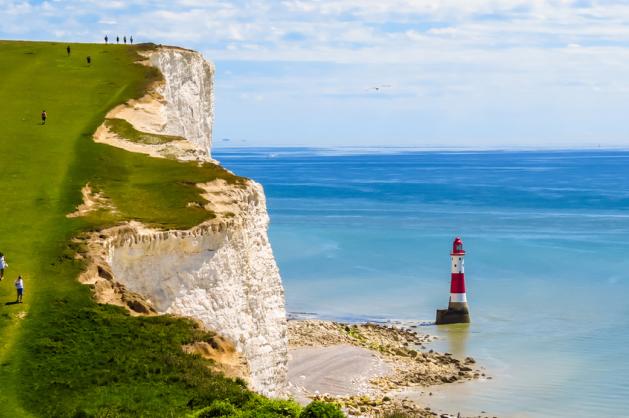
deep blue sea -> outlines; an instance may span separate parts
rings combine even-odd
[[[255,179],[265,187],[271,219],[270,238],[282,274],[289,312],[312,312],[324,317],[355,319],[359,318],[433,320],[436,308],[447,306],[449,287],[449,254],[453,237],[462,236],[466,251],[466,280],[473,323],[468,327],[425,326],[420,330],[442,337],[431,347],[461,356],[473,355],[494,379],[437,388],[426,402],[438,408],[472,414],[484,411],[504,417],[629,417],[629,151],[560,151],[546,152],[468,151],[464,152],[283,148],[216,149],[213,156],[238,174]]]

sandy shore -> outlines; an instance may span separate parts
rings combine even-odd
[[[377,392],[370,382],[371,378],[389,375],[392,371],[391,366],[370,350],[352,345],[344,344],[326,347],[313,347],[295,348],[290,351],[288,367],[289,373],[289,380],[292,384],[293,394],[299,402],[308,402],[311,394],[322,394],[326,393],[332,396],[350,396],[358,394],[365,395],[376,394]]]
[[[439,414],[399,395],[401,389],[422,391],[429,386],[460,382],[485,376],[470,357],[459,361],[447,353],[437,353],[424,347],[435,337],[419,334],[411,329],[375,324],[347,324],[316,320],[290,320],[289,325],[289,377],[291,393],[298,401],[305,403],[312,399],[323,399],[340,403],[349,416],[376,417],[388,412],[404,411],[416,417],[455,416],[444,413]]]

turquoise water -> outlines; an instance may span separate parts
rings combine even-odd
[[[242,175],[254,178],[265,186],[272,223],[269,235],[284,279],[288,311],[316,313],[322,317],[433,320],[435,309],[447,305],[449,286],[449,252],[453,236],[460,235],[465,243],[468,296],[473,322],[468,328],[427,326],[422,330],[442,337],[433,347],[462,356],[471,355],[487,368],[492,380],[454,385],[436,391],[430,402],[438,407],[470,413],[485,411],[503,416],[532,417],[629,417],[629,402],[629,151],[527,152],[409,152],[386,150],[365,151],[273,148],[269,149],[221,149],[214,154],[224,165]]]

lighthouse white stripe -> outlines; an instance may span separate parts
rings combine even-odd
[[[464,273],[464,257],[462,256],[452,256],[451,259],[451,273]]]
[[[451,293],[450,296],[450,302],[467,302],[466,293]]]

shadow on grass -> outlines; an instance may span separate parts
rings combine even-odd
[[[5,305],[11,305],[17,304],[21,303],[17,301],[12,301],[10,302],[6,302]]]

